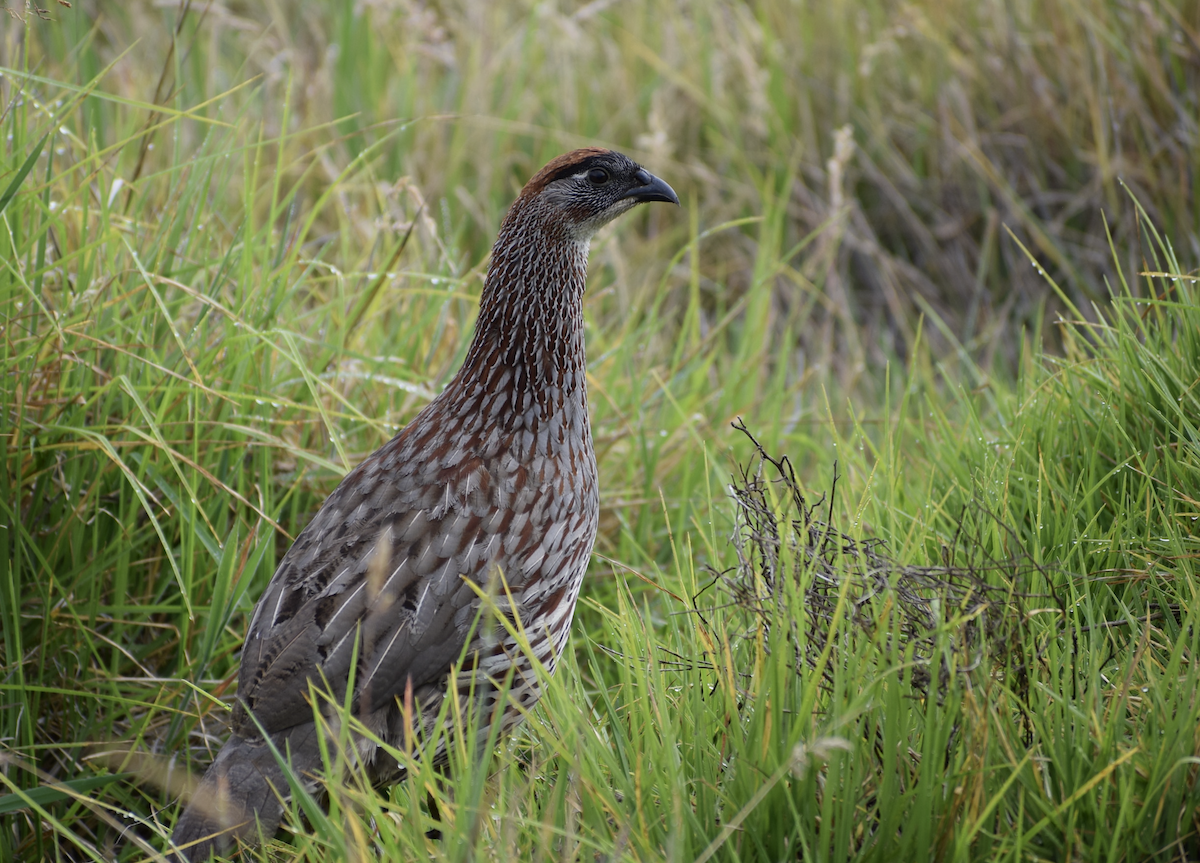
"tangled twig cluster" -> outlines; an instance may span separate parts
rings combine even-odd
[[[733,425],[755,444],[756,457],[738,468],[739,477],[731,487],[736,509],[736,526],[732,541],[738,557],[737,566],[721,574],[725,589],[737,607],[749,615],[755,627],[788,626],[787,641],[796,654],[797,665],[820,671],[825,685],[831,685],[836,662],[821,660],[831,652],[830,642],[849,630],[866,635],[888,655],[898,656],[910,670],[908,680],[924,696],[936,672],[940,692],[954,673],[969,683],[977,673],[1004,677],[1020,694],[1028,686],[1022,636],[1026,618],[1022,602],[1030,597],[1019,588],[1038,566],[1022,553],[998,560],[985,553],[983,530],[997,522],[983,510],[964,511],[954,538],[943,548],[941,566],[902,565],[890,556],[882,539],[856,539],[833,527],[831,514],[836,475],[825,517],[826,496],[809,504],[787,456],[772,458],[740,420]]]

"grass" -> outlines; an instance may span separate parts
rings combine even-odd
[[[644,208],[594,244],[586,311],[591,399],[602,486],[602,529],[567,657],[523,729],[476,764],[462,754],[447,783],[426,767],[385,795],[336,770],[326,809],[301,800],[275,852],[306,859],[573,860],[1191,860],[1200,857],[1197,561],[1200,557],[1200,305],[1192,265],[1198,256],[1196,110],[1200,19],[1191,4],[1119,2],[730,4],[337,4],[312,1],[287,7],[66,5],[0,18],[0,292],[4,422],[0,427],[0,860],[155,859],[173,822],[182,768],[201,769],[219,746],[248,614],[285,548],[343,473],[413,416],[462,361],[495,227],[519,186],[549,156],[580,143],[608,143],[633,154],[677,188],[684,210]],[[817,574],[800,541],[785,546],[772,591],[730,541],[746,526],[729,491],[756,450],[728,424],[740,416],[772,456],[788,455],[824,523],[860,543],[883,539],[895,571],[974,566],[1013,601],[939,606],[918,646],[904,637],[894,593],[861,600],[850,555],[835,555],[831,615],[812,617]],[[766,484],[780,526],[800,517],[783,485]],[[965,640],[986,614],[1002,615],[1007,639]],[[428,795],[438,800],[444,838],[429,840]]]

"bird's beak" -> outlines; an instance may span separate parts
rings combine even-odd
[[[640,185],[628,190],[621,199],[632,199],[638,203],[658,201],[679,205],[679,200],[677,195],[667,183],[642,169],[637,172],[636,178]]]

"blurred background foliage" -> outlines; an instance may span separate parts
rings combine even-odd
[[[1013,362],[1013,333],[1046,313],[1046,284],[1007,236],[1010,229],[1036,254],[1082,310],[1103,297],[1113,263],[1105,236],[1105,217],[1124,264],[1143,260],[1124,182],[1167,236],[1197,248],[1200,5],[1189,2],[765,2],[398,2],[334,4],[136,3],[50,8],[51,21],[8,22],[4,32],[7,65],[55,73],[82,86],[111,65],[99,89],[137,104],[80,106],[79,129],[111,145],[143,131],[146,101],[186,110],[197,120],[255,124],[266,141],[286,136],[278,156],[285,183],[299,182],[301,199],[317,199],[352,158],[386,139],[361,182],[339,190],[341,213],[323,213],[308,242],[372,245],[380,214],[404,222],[419,202],[450,259],[462,270],[480,263],[511,195],[544,160],[571,146],[602,143],[628,151],[680,186],[701,232],[746,216],[771,218],[771,226],[744,226],[701,247],[699,288],[709,320],[718,321],[758,277],[773,281],[772,311],[781,333],[799,318],[809,323],[797,337],[801,366],[835,364],[850,376],[909,350],[919,315],[932,310],[987,367],[997,353]],[[157,148],[123,147],[106,159],[102,174],[137,185],[213,132],[209,122],[187,122],[143,139]],[[638,301],[627,277],[619,280],[610,313],[627,314]],[[756,272],[757,244],[778,243],[778,273]],[[673,281],[665,309],[683,307],[687,275]],[[685,222],[670,218],[668,249],[684,241]],[[630,260],[638,274],[654,265],[639,255]],[[270,173],[271,153],[254,168]]]

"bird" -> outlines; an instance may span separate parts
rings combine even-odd
[[[501,222],[484,281],[475,330],[463,364],[442,391],[390,440],[347,473],[284,555],[251,617],[243,647],[228,737],[174,825],[170,846],[176,860],[196,862],[275,834],[291,787],[275,753],[289,758],[292,781],[314,790],[322,767],[320,714],[335,722],[330,704],[347,702],[371,734],[354,736],[352,754],[378,786],[401,781],[406,771],[371,736],[399,748],[417,739],[417,756],[446,765],[445,734],[438,734],[438,716],[447,697],[471,705],[479,723],[500,723],[500,735],[512,728],[541,696],[535,661],[552,673],[564,648],[598,528],[599,493],[586,389],[583,304],[590,241],[602,226],[643,202],[680,203],[672,187],[620,152],[595,147],[574,150],[551,160],[526,183]],[[483,626],[481,606],[487,600],[511,625]],[[420,749],[420,740],[442,740],[432,753]]]

